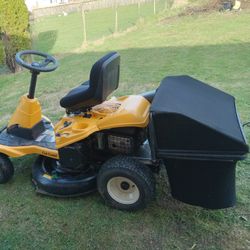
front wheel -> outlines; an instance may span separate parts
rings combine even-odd
[[[6,183],[13,177],[14,173],[14,169],[13,165],[9,159],[6,155],[0,154],[0,184],[2,184]]]
[[[130,211],[145,208],[149,202],[153,199],[155,192],[155,182],[153,174],[149,167],[140,163],[129,157],[125,156],[116,156],[104,163],[99,172],[97,178],[97,184],[98,190],[101,195],[106,203],[111,206],[118,209]]]

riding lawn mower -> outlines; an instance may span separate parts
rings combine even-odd
[[[135,210],[146,207],[155,196],[155,179],[161,168],[166,167],[172,196],[180,201],[193,205],[214,209],[230,207],[235,204],[235,169],[237,161],[244,159],[248,152],[248,147],[236,109],[234,97],[189,76],[170,76],[163,79],[157,89],[143,94],[108,98],[118,87],[120,70],[120,55],[116,52],[109,53],[97,61],[92,67],[89,79],[77,87],[73,89],[60,100],[60,104],[65,110],[65,114],[55,126],[42,113],[40,104],[35,95],[37,78],[40,73],[54,71],[58,66],[57,60],[48,54],[36,51],[22,51],[16,54],[16,63],[31,71],[31,80],[28,94],[23,95],[7,126],[0,130],[0,183],[7,183],[15,173],[10,158],[20,157],[32,154],[39,155],[32,167],[32,180],[38,193],[60,197],[67,197],[83,195],[98,190],[106,203],[112,207],[124,210]],[[39,60],[30,61],[33,56],[39,57]]]

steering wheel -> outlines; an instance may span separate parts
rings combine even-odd
[[[26,51],[21,51],[17,53],[15,57],[17,64],[34,72],[40,73],[41,72],[50,72],[55,70],[58,66],[58,62],[54,57],[42,52],[31,50],[24,50]],[[39,56],[43,58],[43,60],[39,61],[34,61],[30,63],[26,62],[22,57],[26,55],[30,55],[28,56],[34,55]]]

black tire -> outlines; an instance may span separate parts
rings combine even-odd
[[[145,165],[140,163],[129,157],[125,156],[117,156],[110,159],[102,165],[97,177],[97,186],[98,190],[105,202],[107,204],[114,208],[122,210],[133,211],[141,209],[146,207],[150,201],[154,198],[155,192],[155,181],[154,176],[152,172],[149,167]],[[119,194],[121,194],[122,199],[120,201]],[[128,196],[126,192],[130,193]],[[117,185],[121,185],[118,188]],[[130,200],[130,194],[132,197]]]
[[[13,177],[14,173],[14,169],[13,165],[9,159],[6,155],[0,154],[0,184],[2,184],[6,183]]]

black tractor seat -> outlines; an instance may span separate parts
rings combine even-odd
[[[65,108],[68,109],[74,109],[81,108],[83,100],[89,100],[90,99],[92,95],[91,95],[93,91],[90,91],[90,88],[89,81],[86,81],[79,86],[69,91],[67,95],[63,97],[60,101],[60,105]],[[78,106],[79,103],[79,108]]]
[[[60,100],[60,105],[67,110],[67,112],[85,111],[90,108],[105,101],[108,96],[116,89],[118,88],[120,71],[120,55],[116,52],[112,52],[107,54],[96,62],[92,67],[89,80],[85,82],[79,86],[73,89],[65,96]]]

